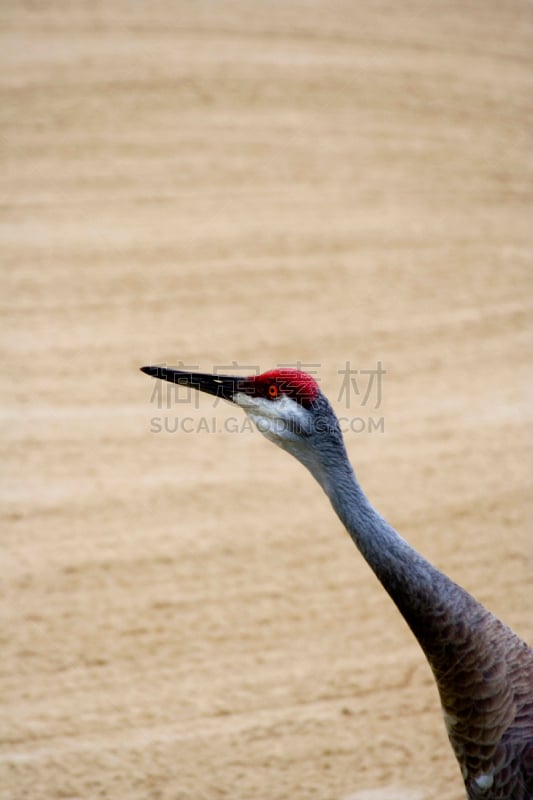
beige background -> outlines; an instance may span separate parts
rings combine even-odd
[[[137,371],[145,363],[271,368],[281,363],[312,364],[339,414],[364,420],[346,439],[361,482],[380,511],[420,550],[530,640],[533,636],[529,491],[531,415],[527,386],[531,322],[526,315],[531,289],[530,121],[531,29],[529,2],[255,2],[9,2],[1,6],[2,268],[2,612],[0,797],[142,800],[339,800],[346,797],[458,800],[463,794],[428,667],[405,625],[304,469],[256,434],[232,432],[233,408],[204,398],[157,409],[151,380]],[[380,360],[386,370],[381,406],[353,395],[347,410],[339,369],[374,369]],[[165,420],[174,433],[152,431]]]

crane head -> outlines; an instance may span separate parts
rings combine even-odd
[[[245,377],[192,373],[163,367],[150,366],[140,368],[146,374],[181,385],[187,386],[221,398],[240,406],[250,417],[262,433],[266,435],[276,430],[283,434],[285,427],[289,433],[292,425],[298,428],[298,422],[305,428],[305,420],[309,418],[308,413],[319,394],[318,384],[311,375],[296,369],[283,368],[271,370],[261,374]]]
[[[147,366],[140,369],[150,376],[192,388],[224,399],[241,407],[262,434],[268,439],[293,455],[308,468],[319,482],[326,488],[328,455],[339,446],[344,449],[338,421],[327,399],[312,376],[297,369],[281,368],[246,377],[194,373],[157,366]]]

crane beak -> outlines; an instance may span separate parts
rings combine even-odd
[[[142,372],[156,378],[195,389],[221,398],[234,403],[234,396],[239,392],[246,391],[245,385],[245,380],[241,377],[223,376],[201,373],[192,373],[184,371],[172,369],[160,366],[146,366],[140,368]]]

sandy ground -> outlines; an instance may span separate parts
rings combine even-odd
[[[374,505],[419,549],[531,641],[533,634],[531,607],[531,395],[527,388],[531,333],[531,171],[528,167],[532,16],[527,2],[257,2],[6,2],[1,6],[2,286],[2,613],[0,797],[4,800],[63,798],[135,800],[368,800],[459,800],[464,793],[446,737],[431,674],[407,628],[336,519],[318,487],[302,467],[245,427],[233,409],[205,398],[159,395],[138,366],[160,363],[244,371],[298,363],[314,371],[345,422],[348,449]],[[381,399],[367,372],[345,387],[346,369],[374,370],[382,363]]]

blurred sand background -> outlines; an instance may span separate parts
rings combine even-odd
[[[305,470],[258,435],[231,427],[242,418],[226,404],[180,396],[158,409],[152,380],[137,370],[148,362],[243,371],[297,362],[314,370],[339,413],[360,421],[346,438],[360,480],[373,502],[409,541],[531,641],[533,634],[531,607],[531,392],[527,390],[532,325],[526,314],[531,290],[531,5],[526,2],[257,2],[8,2],[1,5],[2,447],[0,797],[4,800],[63,798],[138,800],[340,800],[347,797],[458,800],[464,796],[428,667],[407,628]],[[379,361],[385,370],[381,400],[342,394],[343,368],[374,370]]]

